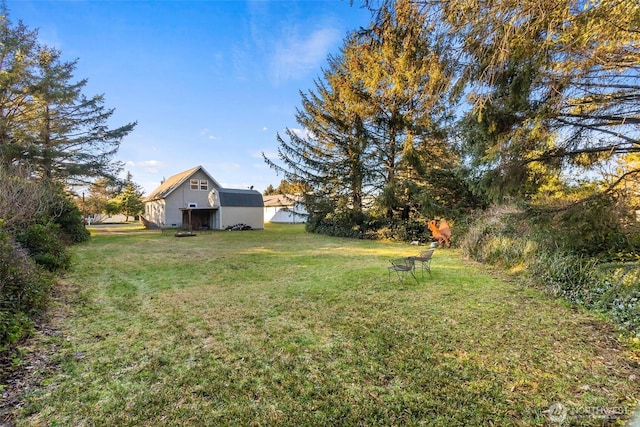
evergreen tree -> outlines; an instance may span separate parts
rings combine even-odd
[[[269,184],[265,190],[264,189],[263,195],[273,195],[278,194],[273,186],[274,185]]]
[[[387,217],[392,219],[396,214],[403,219],[408,219],[412,212],[417,215],[424,207],[420,200],[428,199],[428,193],[439,185],[437,170],[450,169],[456,166],[458,157],[447,138],[446,126],[451,118],[449,98],[454,71],[453,62],[434,35],[434,26],[428,23],[414,2],[405,0],[384,3],[378,14],[375,25],[368,31],[361,32],[357,46],[349,50],[346,58],[351,78],[357,81],[361,105],[367,106],[365,122],[377,163],[375,185],[378,205],[384,210]]]
[[[579,169],[589,170],[620,155],[640,151],[640,103],[639,69],[640,53],[637,48],[640,43],[640,8],[636,2],[611,0],[528,0],[515,4],[507,0],[483,1],[442,2],[432,7],[443,8],[443,15],[464,50],[466,64],[464,77],[469,89],[473,108],[466,123],[478,164],[486,168],[487,183],[501,194],[530,194],[547,181],[545,174],[573,168],[575,176]]]
[[[329,215],[334,215],[340,218],[362,221],[363,196],[364,188],[370,184],[369,164],[371,157],[367,144],[368,136],[363,125],[363,120],[357,107],[353,105],[353,88],[348,77],[349,71],[341,57],[333,57],[328,58],[329,68],[324,71],[324,81],[316,81],[315,92],[301,93],[302,101],[302,109],[298,109],[296,119],[305,131],[286,129],[287,142],[282,136],[278,135],[280,165],[265,157],[265,161],[279,173],[283,173],[286,180],[297,184],[304,193],[307,210],[313,213],[310,222],[323,220]],[[358,40],[353,35],[347,39],[345,50]]]
[[[126,221],[128,221],[130,215],[134,217],[142,213],[144,208],[143,195],[143,191],[139,185],[134,182],[131,174],[128,171],[122,191],[113,199],[115,206],[117,206],[118,211],[126,216]]]
[[[38,56],[38,72],[37,79],[30,89],[32,95],[31,116],[27,127],[30,131],[26,136],[26,143],[35,148],[30,160],[45,178],[70,184],[81,184],[97,177],[114,177],[121,168],[121,164],[113,161],[121,140],[134,129],[135,122],[110,130],[106,124],[115,110],[104,108],[104,97],[100,95],[88,98],[81,93],[88,80],[72,82],[76,62],[63,62],[59,51],[45,47],[40,49]]]
[[[104,97],[100,95],[88,98],[82,92],[88,80],[72,81],[77,61],[66,62],[62,60],[60,51],[37,44],[37,32],[28,30],[21,23],[14,26],[9,19],[6,6],[3,6],[0,18],[0,101],[0,162],[5,165],[18,164],[29,166],[39,178],[70,184],[85,184],[98,177],[114,177],[121,168],[120,164],[112,160],[122,139],[134,129],[135,122],[111,130],[107,123],[115,110],[104,108]]]
[[[287,180],[281,180],[277,188],[274,188],[273,185],[269,185],[264,191],[264,195],[288,194],[299,195],[304,194],[305,190],[304,184],[300,182],[291,182]]]
[[[431,34],[431,29],[413,3],[405,0],[384,5],[375,25],[368,30],[352,34],[346,40],[339,57],[329,57],[329,68],[323,73],[324,80],[316,82],[316,91],[302,95],[302,107],[295,118],[305,132],[287,130],[288,142],[278,135],[280,164],[265,160],[288,179],[299,179],[311,189],[306,202],[311,213],[310,224],[315,217],[324,218],[337,217],[359,225],[363,221],[365,209],[374,197],[390,219],[397,215],[405,220],[413,213],[418,214],[425,207],[420,203],[440,184],[436,170],[450,170],[458,166],[458,157],[446,137],[445,125],[451,119],[447,99],[453,74],[452,63]]]
[[[17,142],[25,132],[24,127],[30,104],[30,95],[28,91],[33,79],[34,62],[37,50],[37,32],[29,30],[20,21],[16,26],[10,21],[6,4],[2,3],[0,7],[0,165],[5,166],[15,165],[23,157],[25,148]]]

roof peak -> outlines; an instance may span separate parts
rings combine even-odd
[[[153,191],[144,199],[147,201],[164,198],[170,194],[173,190],[182,184],[185,180],[190,178],[194,174],[199,171],[202,171],[207,177],[213,181],[215,187],[221,188],[220,184],[205,170],[203,166],[199,165],[174,175],[165,180]]]

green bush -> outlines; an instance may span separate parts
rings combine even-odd
[[[514,207],[493,207],[477,217],[461,240],[462,252],[475,260],[509,269],[517,268],[546,290],[570,303],[605,313],[618,323],[634,333],[640,336],[640,266],[637,262],[625,264],[625,268],[608,266],[602,262],[601,258],[586,254],[590,243],[601,249],[608,238],[625,244],[629,239],[620,239],[618,232],[601,231],[589,233],[590,227],[573,215],[566,216],[565,220],[574,219],[576,223],[567,225],[567,231],[550,232],[550,222],[542,228],[539,216],[533,222]],[[592,217],[587,212],[582,217]],[[613,246],[619,249],[625,246]],[[582,231],[585,235],[579,236]]]
[[[34,224],[16,234],[16,241],[26,249],[37,264],[52,272],[66,270],[70,266],[71,258],[60,236],[60,225],[50,222],[45,225],[39,224]]]
[[[21,339],[29,334],[33,326],[33,320],[46,306],[53,281],[51,275],[45,273],[37,267],[26,251],[13,241],[7,232],[0,228],[0,353],[5,351]]]
[[[427,227],[427,220],[388,220],[371,220],[365,223],[365,237],[369,239],[382,240],[392,240],[408,242],[415,241],[427,242],[431,240],[431,234]]]
[[[607,290],[604,282],[598,270],[598,263],[597,259],[555,251],[551,252],[540,252],[530,267],[530,272],[532,276],[554,294],[563,298],[569,302],[589,308],[594,308]]]
[[[521,214],[519,210],[510,206],[499,206],[491,209],[477,216],[475,220],[467,226],[467,230],[460,240],[460,247],[465,255],[480,262],[500,265],[506,268],[511,268],[526,262],[528,256],[536,250],[537,246],[534,242],[526,238],[526,234],[519,225],[521,221]]]
[[[640,266],[636,263],[630,263],[620,266],[615,266],[608,269],[603,281],[606,288],[598,302],[598,308],[611,314],[612,318],[629,330],[635,331],[640,335]]]
[[[420,241],[425,242],[431,240],[431,234],[426,225],[426,221],[412,220],[368,220],[361,224],[354,224],[348,220],[342,220],[334,218],[318,221],[311,221],[307,222],[306,229],[310,232],[338,237],[355,238],[377,240],[392,240],[409,242],[412,241]]]
[[[626,225],[637,222],[630,216],[633,212],[625,203],[615,198],[613,194],[597,194],[577,202],[569,203],[565,201],[556,206],[531,211],[530,218],[533,230],[537,235],[533,237],[540,241],[544,240],[549,248],[559,248],[568,253],[572,253],[612,260],[633,258],[633,253],[637,253],[640,248],[638,244],[638,235],[634,236],[634,230]]]
[[[358,238],[363,238],[363,232],[362,227],[358,225],[354,225],[344,221],[328,220],[321,220],[323,221],[311,222],[307,222],[306,229],[309,232],[337,237]]]
[[[74,243],[78,243],[86,241],[90,238],[90,233],[86,228],[83,221],[82,215],[78,207],[70,200],[68,196],[60,194],[58,203],[57,212],[52,212],[52,217],[55,223],[60,226],[60,236],[65,242],[70,244]]]

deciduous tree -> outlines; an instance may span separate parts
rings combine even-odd
[[[82,202],[84,205],[79,207],[88,215],[99,214],[107,214],[109,210],[109,201],[115,197],[119,191],[117,187],[113,181],[107,178],[99,178],[90,185],[89,188],[88,193]]]

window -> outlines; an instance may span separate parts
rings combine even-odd
[[[208,180],[204,180],[192,179],[190,181],[190,189],[192,190],[199,191],[197,190],[204,191],[208,191]]]

